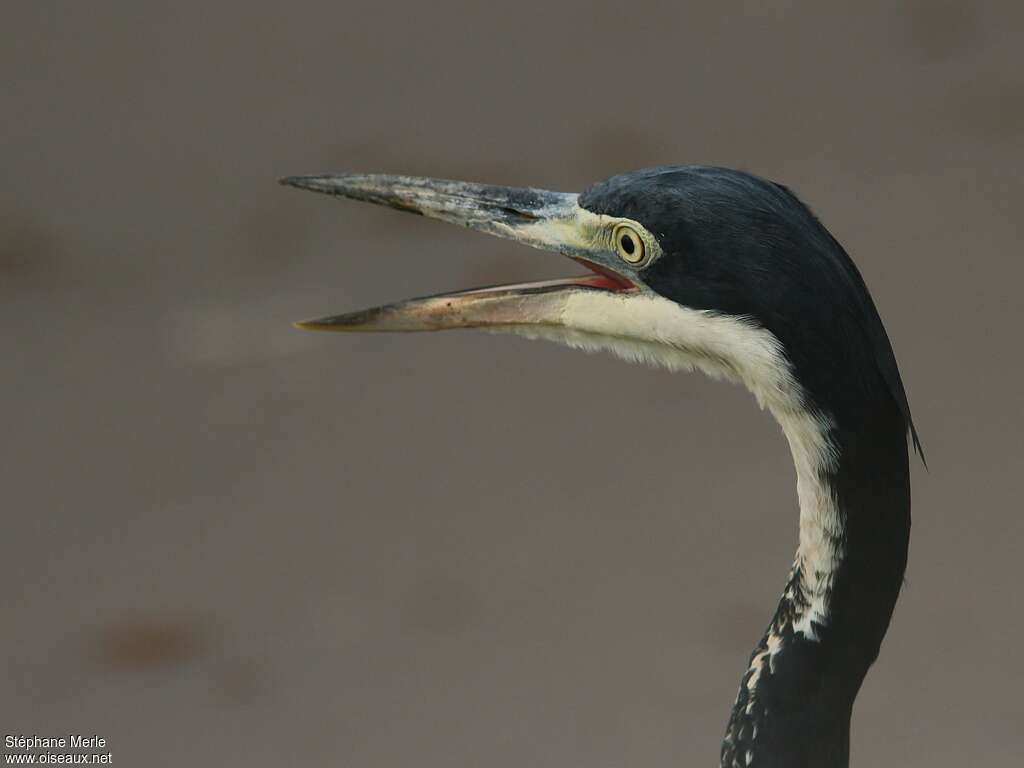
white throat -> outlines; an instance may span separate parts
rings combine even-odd
[[[792,629],[810,639],[816,639],[814,624],[828,623],[828,592],[842,556],[838,543],[842,532],[837,506],[823,475],[835,466],[836,454],[829,440],[830,420],[809,410],[777,337],[747,319],[687,308],[653,294],[580,290],[567,296],[558,325],[494,327],[489,330],[551,340],[589,351],[607,350],[628,361],[664,367],[674,371],[699,369],[708,375],[740,383],[753,393],[760,406],[772,412],[788,440],[797,474],[797,490],[800,513],[799,544],[794,564],[801,574],[801,590],[806,605],[797,605]]]

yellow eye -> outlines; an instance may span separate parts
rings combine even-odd
[[[619,256],[628,263],[635,265],[642,263],[645,259],[645,244],[639,233],[631,226],[624,224],[618,224],[613,231],[613,237],[616,250]]]

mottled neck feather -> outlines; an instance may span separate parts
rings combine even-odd
[[[848,763],[850,717],[855,696],[887,629],[905,569],[910,521],[909,473],[906,441],[907,421],[881,373],[864,366],[835,370],[835,377],[809,392],[801,383],[778,338],[749,319],[689,308],[651,294],[630,295],[580,290],[567,298],[559,323],[548,326],[512,326],[487,329],[548,339],[586,350],[607,350],[625,359],[680,370],[695,369],[745,385],[781,425],[790,446],[796,470],[800,513],[798,550],[781,602],[769,627],[752,656],[742,682],[722,748],[722,766],[745,768],[841,768]]]
[[[854,700],[886,632],[905,571],[910,525],[909,475],[905,423],[893,399],[881,393],[876,402],[859,408],[854,418],[819,420],[820,434],[831,448],[822,464],[809,463],[808,437],[780,418],[792,449],[797,470],[800,511],[800,545],[783,594],[769,627],[753,652],[734,705],[721,750],[721,766],[731,768],[842,768],[849,764],[850,722]]]

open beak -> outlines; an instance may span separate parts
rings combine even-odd
[[[290,177],[281,180],[285,185],[373,203],[442,220],[568,256],[589,268],[592,274],[572,278],[480,288],[408,300],[376,308],[297,323],[299,328],[343,332],[366,331],[424,331],[461,328],[557,327],[565,325],[566,308],[571,299],[583,292],[621,293],[637,291],[637,286],[616,267],[616,262],[600,241],[600,217],[579,207],[576,194],[404,176],[348,174]]]

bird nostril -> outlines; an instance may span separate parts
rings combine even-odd
[[[506,217],[513,220],[520,220],[528,222],[537,220],[540,217],[529,211],[525,211],[506,206],[500,206],[496,209]]]

